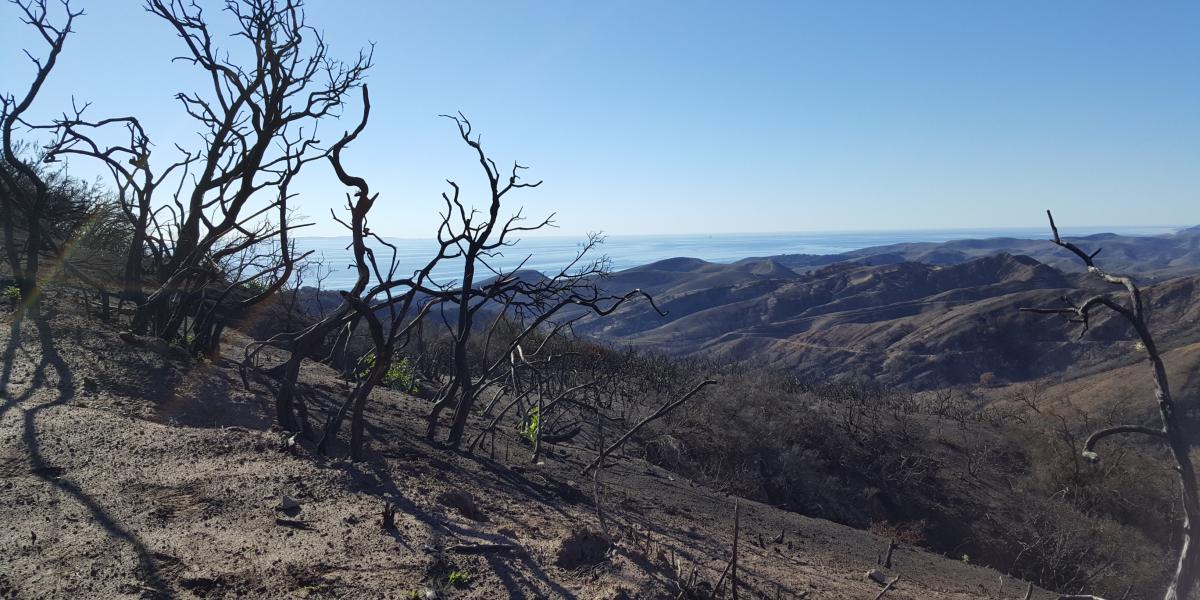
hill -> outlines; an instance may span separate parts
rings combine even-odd
[[[1113,345],[1128,337],[1121,324],[1110,319],[1095,324],[1086,344],[1076,343],[1076,330],[1063,320],[1035,319],[1016,310],[1024,306],[1056,306],[1061,298],[1104,289],[1077,273],[1063,272],[1030,257],[1001,253],[945,265],[903,261],[874,265],[865,260],[835,263],[802,274],[785,266],[779,258],[755,259],[724,266],[691,259],[675,259],[615,273],[604,284],[611,290],[641,288],[654,295],[657,305],[669,314],[664,318],[647,305],[623,308],[607,319],[583,319],[576,329],[607,343],[638,347],[669,354],[771,365],[813,378],[864,374],[885,384],[927,389],[975,383],[986,373],[1006,381],[1025,381],[1071,369],[1086,369],[1123,354]],[[1195,278],[1183,277],[1148,287],[1146,293],[1160,319],[1163,340],[1192,339],[1200,309]]]
[[[42,313],[17,324],[5,313],[0,343],[6,348],[0,416],[0,520],[10,524],[0,534],[7,561],[0,571],[0,593],[12,598],[364,598],[410,598],[435,588],[443,598],[675,598],[694,568],[702,581],[715,582],[727,561],[732,541],[731,498],[638,459],[622,459],[604,471],[599,487],[608,526],[619,540],[610,554],[597,554],[585,531],[596,526],[593,484],[578,476],[589,451],[583,446],[557,445],[541,464],[528,464],[528,451],[509,437],[491,457],[465,455],[421,441],[423,400],[380,389],[368,415],[373,453],[362,464],[323,458],[269,430],[267,392],[257,383],[244,390],[234,363],[225,359],[197,360],[173,346],[152,342],[125,343],[116,330],[72,315],[72,305],[47,298]],[[864,576],[888,542],[884,537],[742,500],[738,576],[744,596],[855,599],[874,597],[882,587]],[[988,597],[1002,579],[995,571],[900,545],[888,578],[903,575],[887,598],[961,600]],[[344,383],[323,365],[306,366],[303,379],[317,406],[335,402]],[[397,507],[395,529],[380,528],[385,505]],[[1017,595],[1025,586],[1009,581],[1006,594]],[[234,345],[248,341],[234,332],[228,342]],[[1033,598],[1054,597],[1036,589]]]
[[[1081,267],[1073,255],[1041,239],[1002,238],[956,240],[938,243],[904,243],[872,247],[834,255],[785,255],[769,257],[773,261],[796,270],[804,270],[844,261],[880,264],[908,261],[939,265],[956,264],[999,253],[1029,256],[1043,263],[1068,272],[1078,272]],[[1108,233],[1063,238],[1088,247],[1103,247],[1103,259],[1110,271],[1138,273],[1141,278],[1159,280],[1177,276],[1200,273],[1200,225],[1168,234],[1156,236],[1134,236]],[[755,262],[762,259],[746,259]]]

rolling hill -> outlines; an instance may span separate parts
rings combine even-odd
[[[652,294],[668,317],[661,317],[646,303],[622,309],[609,319],[584,319],[576,329],[602,341],[676,355],[742,361],[790,369],[802,376],[866,375],[887,384],[927,389],[978,382],[981,376],[1009,381],[1033,379],[1069,369],[1080,370],[1127,354],[1120,345],[1129,338],[1123,326],[1103,315],[1080,344],[1074,327],[1060,319],[1049,319],[1018,312],[1020,306],[1055,306],[1064,297],[1104,290],[1081,273],[1064,272],[1030,257],[1001,252],[950,264],[899,261],[876,264],[866,259],[840,262],[800,273],[784,264],[780,257],[747,260],[726,266],[692,259],[672,259],[619,272],[604,283],[611,290],[641,288]],[[1191,340],[1200,309],[1194,277],[1180,277],[1151,285],[1146,291],[1164,340]]]

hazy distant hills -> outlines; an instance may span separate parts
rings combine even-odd
[[[602,285],[616,294],[641,287],[669,314],[662,318],[645,302],[634,302],[603,319],[584,317],[574,331],[604,342],[684,356],[731,360],[790,369],[803,376],[863,375],[887,384],[927,389],[977,382],[984,373],[992,373],[998,383],[1026,380],[1053,374],[1081,374],[1113,367],[1112,360],[1136,360],[1129,351],[1131,336],[1121,323],[1103,315],[1082,342],[1076,339],[1078,329],[1059,318],[1017,312],[1020,306],[1058,306],[1064,295],[1075,297],[1106,289],[1081,272],[1076,258],[1045,240],[997,238],[936,243],[907,243],[863,249],[833,256],[789,255],[745,259],[729,265],[688,258],[673,258],[613,273]],[[1071,239],[1088,251],[1103,247],[1098,262],[1111,271],[1128,273],[1148,285],[1144,293],[1162,346],[1169,348],[1200,338],[1200,226],[1154,237],[1103,234]],[[336,292],[320,293],[326,309],[339,304]],[[315,313],[317,296],[310,289],[304,300]],[[542,277],[531,270],[520,277]]]
[[[1045,264],[1067,271],[1080,271],[1080,263],[1069,253],[1042,239],[990,238],[960,240],[938,243],[906,243],[873,247],[835,255],[782,255],[769,258],[783,266],[800,270],[850,260],[876,264],[910,261],[939,265],[955,264],[984,256],[1000,253],[1029,256]],[[1143,279],[1162,279],[1179,275],[1200,273],[1200,225],[1174,233],[1157,236],[1131,236],[1108,233],[1066,238],[1085,248],[1103,248],[1100,258],[1108,270],[1133,272]]]
[[[929,244],[906,244],[866,249],[832,257],[787,256],[747,259],[728,266],[680,257],[618,272],[605,285],[616,291],[639,287],[653,294],[668,316],[661,317],[645,304],[628,307],[605,319],[585,319],[576,330],[601,340],[679,355],[738,360],[788,368],[813,377],[855,374],[919,389],[975,382],[986,372],[1003,381],[1025,380],[1071,369],[1080,372],[1115,358],[1131,356],[1123,346],[1129,338],[1120,323],[1105,317],[1096,322],[1083,344],[1074,340],[1077,330],[1060,319],[1020,313],[1017,307],[1057,305],[1063,296],[1104,289],[1080,272],[1069,256],[1045,241],[991,239]],[[1175,234],[1153,238],[1104,235],[1076,239],[1085,249],[1102,246],[1105,267],[1132,272],[1144,279],[1149,272],[1161,281],[1146,290],[1148,302],[1164,340],[1192,339],[1200,316],[1200,298],[1195,277],[1164,278],[1200,270],[1200,227]],[[1065,272],[1046,263],[1071,269]]]

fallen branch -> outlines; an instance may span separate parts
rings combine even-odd
[[[638,431],[647,424],[665,415],[688,400],[707,386],[718,384],[713,380],[705,380],[696,386],[681,398],[667,403],[641,421],[598,455],[595,459],[581,471],[586,474],[598,465],[610,454],[622,445]]]
[[[1123,434],[1137,433],[1150,436],[1160,440],[1167,440],[1166,433],[1161,429],[1155,429],[1147,427],[1131,425],[1113,426],[1112,427],[1094,432],[1086,439],[1084,456],[1090,459],[1095,459],[1096,457],[1094,450],[1098,442],[1104,438],[1112,435]]]
[[[898,575],[881,590],[874,600],[880,600],[887,592],[891,590],[896,583],[902,578]]]
[[[497,553],[504,553],[517,550],[520,547],[514,544],[494,543],[477,543],[473,544],[459,544],[448,547],[447,551],[458,554],[474,554]]]

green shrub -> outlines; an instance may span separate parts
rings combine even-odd
[[[417,391],[415,368],[407,357],[402,357],[398,360],[394,359],[386,372],[382,376],[380,381],[384,386],[411,394]],[[376,364],[375,356],[371,354],[366,356],[363,360],[360,374],[365,376]]]
[[[525,428],[521,431],[521,435],[532,444],[537,442],[538,429],[540,425],[540,409],[535,406],[530,410],[528,422]]]
[[[8,286],[0,289],[0,299],[11,304],[15,305],[20,303],[22,299],[20,289],[15,286]]]
[[[471,577],[469,572],[456,570],[451,572],[447,578],[447,582],[450,586],[459,587],[469,584]]]

